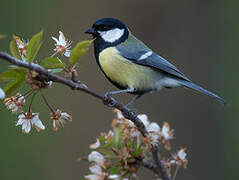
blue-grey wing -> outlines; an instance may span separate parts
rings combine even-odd
[[[177,68],[162,57],[155,53],[142,42],[136,38],[132,35],[130,35],[128,39],[123,43],[120,44],[116,46],[116,48],[120,53],[121,55],[129,60],[141,65],[148,66],[153,68],[157,70],[168,74],[187,81],[190,81],[184,74],[180,72]]]

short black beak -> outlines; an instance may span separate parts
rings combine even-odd
[[[92,28],[88,28],[90,29],[87,29],[84,33],[95,35],[96,33],[94,29]]]

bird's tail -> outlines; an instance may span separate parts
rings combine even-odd
[[[215,98],[221,102],[225,105],[227,105],[227,103],[224,99],[213,93],[197,85],[192,83],[193,82],[183,80],[179,80],[179,83],[183,86],[197,91],[210,96]]]

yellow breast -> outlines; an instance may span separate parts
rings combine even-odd
[[[102,51],[99,55],[99,62],[102,69],[105,73],[108,78],[122,86],[132,88],[132,89],[145,90],[155,89],[155,85],[157,82],[159,78],[159,73],[148,67],[136,64],[126,59],[121,56],[120,55],[117,49],[113,47],[109,47]]]

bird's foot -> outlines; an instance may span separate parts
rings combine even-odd
[[[125,106],[129,112],[133,114],[137,114],[137,109],[135,108],[129,108],[127,105]]]
[[[129,107],[133,104],[131,102],[123,106],[129,111],[135,113],[137,113],[137,109],[135,108],[131,108]]]
[[[137,112],[136,109],[132,108],[127,108],[126,106],[127,111],[123,112],[123,116],[127,119],[132,119],[133,117],[133,119],[137,116]]]
[[[113,94],[111,92],[107,92],[106,94],[105,92],[103,99],[103,103],[108,106],[111,107],[116,106],[114,105],[118,102],[111,96]]]
[[[130,109],[129,107],[133,104],[130,102],[126,104],[125,107],[126,107]]]
[[[130,106],[132,106],[135,100],[134,98],[133,100],[128,103],[125,105],[123,106],[129,110],[127,111],[129,111],[135,114],[137,113],[137,109],[135,108],[130,108]]]

